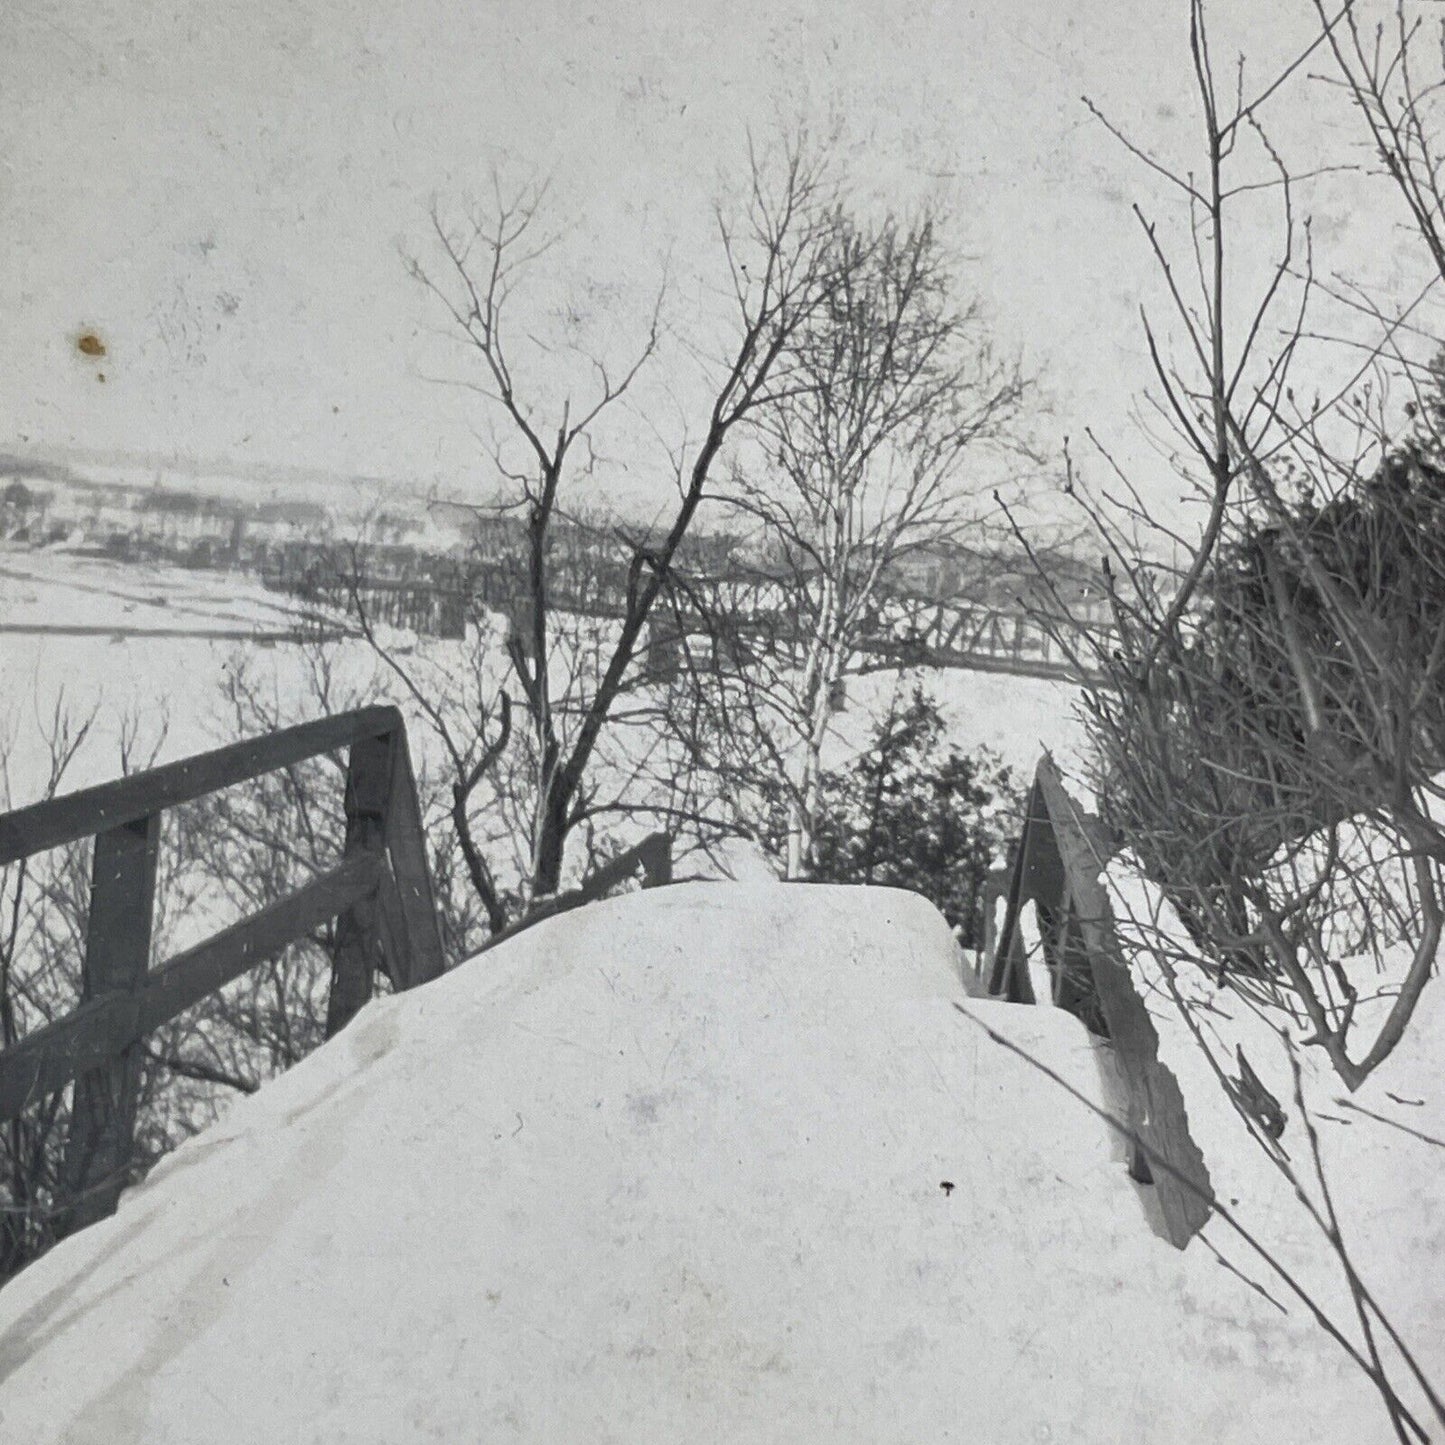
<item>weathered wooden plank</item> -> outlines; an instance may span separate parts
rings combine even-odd
[[[395,946],[402,956],[389,962],[397,988],[408,988],[437,977],[444,971],[445,962],[427,851],[427,843],[406,735],[400,730],[393,736],[392,773],[386,823],[386,839],[400,920]]]
[[[88,1001],[66,1017],[38,1030],[0,1055],[0,1122],[15,1116],[29,1104],[59,1090],[88,1069],[92,1069],[331,918],[376,889],[378,860],[372,854],[348,859],[295,892],[182,953],[148,975],[143,988],[135,993],[111,993]]]
[[[58,1021],[36,1031],[0,1055],[0,1120],[12,1119],[30,1104],[60,1090],[86,1070],[100,1067],[122,1047],[138,1038],[139,997],[134,994],[114,994],[85,1003]]]
[[[374,892],[354,900],[339,918],[326,1023],[327,1039],[339,1031],[372,996],[375,974],[384,964],[379,900]],[[344,857],[371,856],[377,861],[379,879],[385,858],[387,812],[392,790],[394,733],[386,736],[358,738],[351,746],[347,775],[345,807],[347,821]]]
[[[389,866],[383,866],[378,879],[376,897],[381,959],[394,992],[404,992],[411,986],[407,974],[410,952],[407,942],[406,927],[397,883]]]
[[[1111,905],[1100,876],[1107,857],[1092,822],[1068,795],[1052,759],[1045,756],[1036,777],[1069,882],[1075,917],[1093,974],[1099,1005],[1133,1100],[1133,1117],[1129,1122],[1152,1153],[1171,1167],[1152,1170],[1155,1189],[1171,1241],[1181,1249],[1211,1214],[1212,1187],[1205,1162],[1188,1129],[1187,1111],[1176,1077],[1158,1057],[1159,1037],[1144,1003],[1130,979],[1115,932]]]
[[[673,879],[672,836],[664,831],[660,831],[643,840],[637,847],[636,852],[644,874],[642,884],[645,889],[670,884]]]
[[[618,884],[642,869],[650,887],[655,882],[671,881],[671,836],[664,832],[658,832],[651,835],[600,867],[581,884],[578,890],[584,901],[596,899]]]
[[[399,730],[403,719],[394,707],[379,705],[288,728],[108,783],[0,815],[0,865],[129,823],[212,792],[358,741]]]
[[[976,963],[973,972],[975,982],[985,989],[997,955],[997,942],[1001,929],[997,911],[998,901],[1003,898],[1007,910],[1015,869],[1007,864],[988,871],[980,890],[979,901],[982,925],[982,940],[976,951]]]
[[[1009,889],[1004,921],[998,932],[994,953],[989,963],[986,984],[989,994],[1014,1002],[1035,1003],[1032,985],[1027,973],[1020,924],[1023,907],[1029,902],[1053,904],[1062,898],[1065,885],[1062,863],[1051,833],[1047,809],[1037,778],[1029,794],[1024,824]]]
[[[112,993],[135,994],[143,987],[149,965],[160,827],[158,813],[98,833],[95,840],[82,983],[82,1002]],[[140,1055],[132,1042],[97,1067],[88,1069],[77,1078],[63,1164],[66,1209],[61,1232],[81,1227],[111,1213],[130,1166],[140,1079]]]
[[[287,896],[221,931],[153,971],[140,1001],[138,1026],[143,1034],[154,1030],[341,913],[376,890],[380,862],[374,854],[348,858]]]

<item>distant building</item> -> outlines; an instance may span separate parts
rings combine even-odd
[[[0,490],[0,538],[15,541],[28,541],[33,539],[37,531],[42,531],[49,498],[48,494],[40,492],[16,478]]]

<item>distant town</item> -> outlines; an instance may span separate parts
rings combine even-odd
[[[441,500],[405,499],[347,512],[311,497],[245,500],[174,484],[99,481],[66,464],[0,455],[0,542],[28,549],[59,549],[118,561],[250,574],[274,590],[346,607],[343,585],[363,589],[377,617],[440,636],[461,635],[465,598],[506,609],[525,587],[526,520],[524,511]],[[947,603],[1102,621],[1106,611],[1094,566],[1066,550],[1050,549],[1042,569],[1021,550],[988,550],[955,543],[917,550],[896,560],[890,584],[892,595],[918,603]],[[566,579],[566,595],[555,598],[560,607],[602,615],[611,612],[626,586],[626,552],[616,546],[616,519],[575,519],[553,526],[552,546],[569,554],[554,574]],[[745,535],[716,529],[688,539],[680,553],[681,571],[701,583],[775,591],[783,583],[780,561]],[[646,531],[633,528],[628,535],[645,542]]]

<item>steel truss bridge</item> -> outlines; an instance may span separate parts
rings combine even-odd
[[[965,595],[939,599],[894,592],[881,600],[864,623],[859,647],[868,659],[864,672],[909,667],[951,668],[1066,681],[1089,680],[1100,648],[1108,649],[1111,628],[1098,606],[1065,617],[1057,607],[1047,613],[1019,602]],[[801,656],[811,632],[798,592],[774,578],[753,575],[712,577],[679,575],[655,605],[646,635],[651,667],[662,676],[676,670],[683,636],[692,650],[711,647],[715,663],[734,667],[759,654]],[[500,570],[478,569],[475,574],[447,586],[432,578],[368,579],[362,586],[364,606],[378,619],[443,637],[463,637],[468,616],[476,606],[501,611],[509,617],[512,634],[525,648],[531,640],[530,601],[519,579]],[[556,577],[548,601],[554,613],[620,620],[625,610],[625,576],[594,574]],[[339,578],[330,589],[313,579],[267,578],[268,585],[327,603],[345,612],[353,601]]]
[[[865,623],[859,648],[869,659],[862,672],[912,667],[949,668],[1078,682],[1094,679],[1099,650],[1109,648],[1112,630],[1096,608],[1090,615],[1064,617],[1025,607],[975,599],[932,600],[899,595],[884,599]],[[742,662],[754,651],[791,651],[800,658],[810,631],[795,602],[779,586],[729,589],[727,600],[692,596],[686,604],[669,608],[660,601],[648,634],[656,661],[666,670],[665,654],[685,633],[691,646],[710,638],[715,655]]]

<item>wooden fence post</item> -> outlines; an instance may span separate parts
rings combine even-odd
[[[330,1038],[342,1028],[371,997],[376,969],[383,961],[380,904],[375,892],[347,908],[338,921],[326,1025],[326,1038]],[[391,790],[393,733],[356,740],[350,748],[345,797],[346,824],[345,857],[372,852],[384,857],[387,806]]]
[[[396,989],[407,989],[441,975],[445,965],[428,857],[425,832],[405,733],[399,730],[392,738],[390,787],[386,811],[385,835],[391,867],[382,877],[382,904],[391,940],[387,966]]]
[[[146,979],[151,943],[160,819],[155,813],[96,835],[82,981],[82,1003],[108,993],[139,991]],[[132,1153],[142,1051],[139,1044],[131,1044],[106,1065],[83,1074],[76,1080],[64,1165],[65,1188],[71,1203],[61,1221],[63,1234],[85,1226],[112,1213],[126,1177]]]

